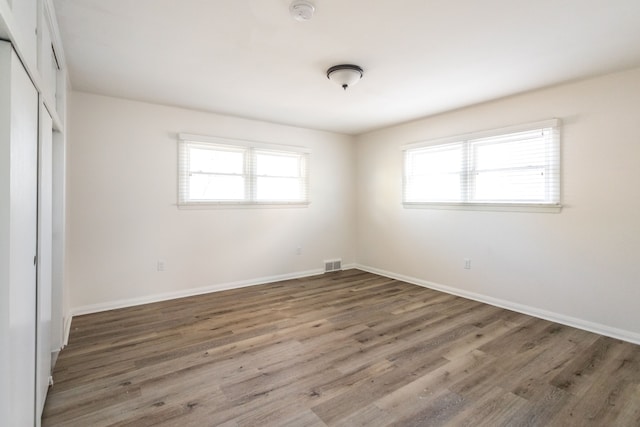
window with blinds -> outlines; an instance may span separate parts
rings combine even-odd
[[[555,119],[522,126],[468,135],[430,143],[418,143],[404,148],[403,202],[406,206],[419,205],[478,207],[560,207],[560,149],[559,120]]]
[[[308,203],[308,152],[298,147],[286,147],[247,141],[240,141],[183,134],[179,134],[179,205],[250,205],[273,204],[280,205]]]

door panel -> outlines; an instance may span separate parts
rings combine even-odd
[[[59,132],[53,132],[53,138],[52,163],[53,167],[52,209],[52,241],[53,247],[52,252],[52,313],[51,340],[52,358],[56,358],[64,343],[64,322],[63,299],[64,266],[65,204],[65,143],[63,135]]]
[[[0,264],[5,271],[0,275],[3,297],[8,296],[8,300],[0,301],[1,312],[0,339],[4,348],[1,353],[3,367],[2,390],[1,397],[7,400],[2,405],[3,411],[1,424],[7,421],[7,426],[33,426],[35,422],[36,311],[36,269],[35,265],[37,218],[38,98],[37,93],[16,55],[7,44],[0,45],[0,67],[4,75],[0,80],[0,93],[7,95],[0,99],[0,123],[9,125],[0,130],[0,152],[9,159],[0,164],[0,201],[4,206],[0,221],[3,237]]]
[[[37,357],[36,380],[36,422],[40,418],[48,389],[51,366],[51,318],[52,296],[52,145],[53,125],[51,117],[44,105],[40,102],[39,129],[39,152],[38,167],[39,171],[38,184],[38,259],[37,282]]]

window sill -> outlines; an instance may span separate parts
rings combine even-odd
[[[305,208],[309,206],[310,202],[192,202],[188,203],[181,203],[177,204],[178,209],[191,210],[201,210],[224,209],[261,209],[296,208]]]
[[[515,203],[459,203],[437,202],[428,203],[418,202],[414,203],[406,202],[402,205],[409,209],[430,209],[453,210],[491,211],[512,212],[547,213],[560,213],[562,209],[562,204],[537,204]]]

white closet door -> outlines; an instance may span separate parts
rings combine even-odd
[[[36,420],[38,426],[47,393],[51,371],[51,332],[52,286],[52,159],[52,136],[53,128],[52,119],[49,113],[42,103],[40,103],[39,129],[38,192],[38,259],[37,282],[37,356],[36,379]]]
[[[53,247],[52,252],[52,314],[51,335],[52,359],[56,358],[64,343],[64,305],[63,284],[64,280],[65,222],[65,176],[66,164],[65,143],[63,135],[59,132],[53,132],[53,138],[52,163],[53,167],[52,210],[52,241]]]
[[[0,396],[4,400],[0,406],[2,410],[0,424],[10,426],[33,426],[35,422],[36,311],[36,268],[35,264],[37,219],[38,94],[17,57],[8,43],[1,42],[0,49],[0,156],[3,160],[0,164],[0,241],[0,286],[1,290],[0,311],[0,361],[2,374]]]

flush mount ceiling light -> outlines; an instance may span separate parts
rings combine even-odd
[[[363,77],[363,69],[357,65],[349,64],[341,64],[330,67],[327,71],[327,78],[339,85],[345,90],[354,85]]]
[[[302,22],[310,20],[314,14],[315,8],[314,4],[310,1],[306,0],[293,0],[289,8],[291,16],[296,20]]]

